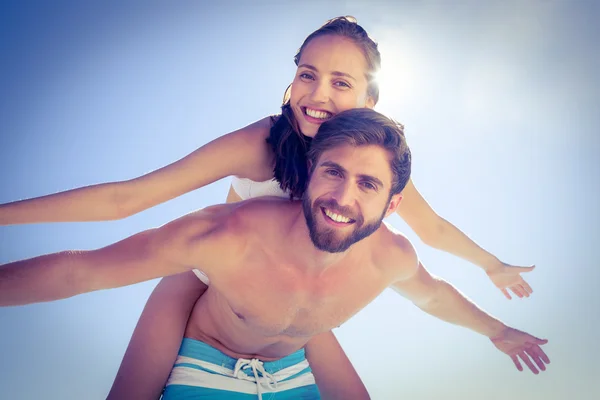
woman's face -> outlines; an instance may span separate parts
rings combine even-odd
[[[319,129],[320,124],[338,113],[352,108],[369,107],[374,107],[374,101],[367,93],[368,84],[367,79],[368,66],[362,51],[352,40],[336,35],[324,35],[311,40],[303,49],[296,75],[292,84],[290,96],[290,104],[302,133],[307,136],[314,137]]]

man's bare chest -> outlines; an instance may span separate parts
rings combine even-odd
[[[355,264],[347,264],[325,272],[316,277],[301,273],[289,267],[269,265],[255,265],[251,264],[219,282],[219,290],[226,300],[232,312],[248,329],[265,336],[277,336],[284,335],[294,337],[315,335],[340,325],[369,303],[391,283],[386,275],[372,266]]]

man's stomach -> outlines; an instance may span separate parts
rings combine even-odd
[[[278,326],[270,325],[267,321],[254,318],[250,320],[234,313],[225,300],[215,292],[207,290],[194,307],[187,325],[184,336],[191,339],[199,340],[216,348],[228,355],[235,358],[257,358],[264,361],[272,361],[291,354],[305,346],[311,336],[282,334],[283,329]]]

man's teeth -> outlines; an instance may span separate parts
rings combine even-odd
[[[348,223],[352,220],[351,219],[346,217],[332,212],[326,209],[324,210],[325,214],[331,219],[337,222],[346,223]]]
[[[306,114],[310,116],[311,117],[318,119],[326,119],[330,117],[330,113],[323,111],[311,110],[313,109],[306,108]]]

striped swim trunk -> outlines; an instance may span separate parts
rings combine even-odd
[[[264,362],[254,359],[235,359],[207,344],[196,340],[184,338],[178,356],[163,393],[162,400],[195,399],[217,399],[250,400],[258,399],[269,400],[302,399],[320,399],[320,395],[303,349],[297,351],[276,361]]]

